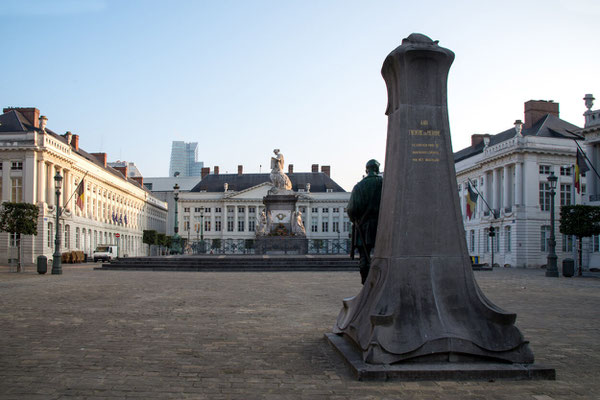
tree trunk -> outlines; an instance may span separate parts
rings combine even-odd
[[[578,276],[582,276],[582,237],[578,237]]]
[[[17,233],[17,239],[16,237],[17,243],[17,249],[18,253],[17,258],[17,272],[23,272],[23,268],[21,262],[21,234],[19,233]]]

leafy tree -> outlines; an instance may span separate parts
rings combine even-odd
[[[37,221],[39,213],[39,209],[35,204],[4,202],[0,208],[0,231],[8,232],[16,235],[18,250],[18,258],[17,271],[22,272],[23,270],[21,262],[21,235],[37,235]]]
[[[156,245],[158,240],[157,234],[157,230],[144,230],[143,233],[143,243],[150,245],[148,246],[155,245]],[[150,247],[149,247],[149,251],[150,251]]]
[[[596,206],[580,205],[561,206],[560,217],[560,233],[567,235],[573,235],[577,237],[578,241],[578,260],[579,270],[578,274],[581,275],[582,255],[582,238],[600,234],[600,207]]]

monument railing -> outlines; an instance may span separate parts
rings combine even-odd
[[[205,239],[203,240],[191,240],[185,247],[185,254],[208,254],[223,255],[227,254],[238,255],[246,255],[261,254],[256,249],[256,239]],[[293,241],[306,241],[308,245],[308,254],[321,254],[325,255],[346,254],[350,253],[351,244],[349,239],[321,239],[289,238],[283,243],[288,243],[287,247],[285,244],[280,254],[289,254],[294,254],[294,249],[298,248],[294,245]]]

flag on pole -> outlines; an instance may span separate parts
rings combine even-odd
[[[76,205],[80,208],[81,211],[83,211],[84,207],[85,194],[84,187],[84,180],[82,179],[78,186],[77,191]]]
[[[590,169],[586,162],[584,156],[578,148],[577,152],[575,168],[575,184],[574,184],[578,194],[581,192],[581,174],[585,173]]]
[[[471,219],[475,211],[478,195],[471,187],[471,185],[469,182],[468,187],[468,192],[466,196],[467,203],[466,206],[466,210],[467,216],[470,220]]]

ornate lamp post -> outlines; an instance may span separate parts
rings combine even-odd
[[[172,249],[175,253],[179,254],[181,253],[180,238],[178,234],[178,208],[179,192],[180,186],[176,183],[173,188],[174,192],[175,208],[174,231],[172,242]]]
[[[201,208],[200,213],[201,220],[200,229],[200,236],[202,242],[203,240],[203,231],[204,221],[203,223],[204,215],[204,208]]]
[[[61,256],[60,247],[60,241],[59,220],[61,212],[60,201],[60,196],[62,184],[63,177],[61,176],[59,170],[54,177],[56,193],[56,222],[55,245],[55,250],[53,256],[53,263],[52,267],[51,274],[62,274]]]
[[[555,204],[554,202],[555,190],[557,186],[557,178],[552,171],[548,178],[549,186],[550,184],[550,201],[551,199],[550,212],[551,226],[550,237],[548,242],[548,246],[547,267],[545,275],[548,277],[559,277],[557,266],[557,256],[555,250],[556,245],[555,236],[555,223],[554,212]]]

